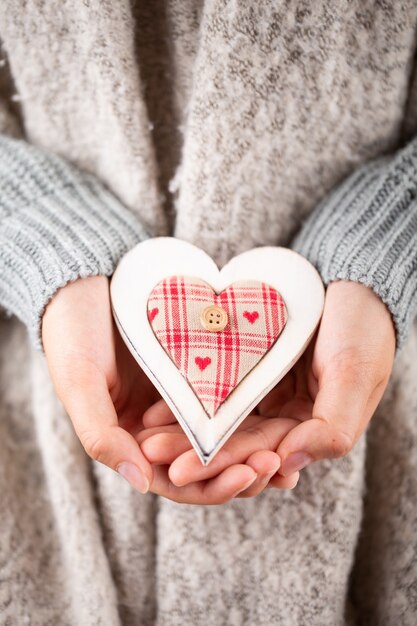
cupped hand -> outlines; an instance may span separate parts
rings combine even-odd
[[[152,467],[141,451],[135,438],[142,428],[142,414],[160,397],[151,383],[133,359],[115,327],[111,312],[108,278],[102,276],[79,279],[68,284],[57,292],[46,308],[42,322],[42,339],[49,370],[57,393],[87,454],[93,459],[103,463],[123,475],[135,488],[144,493],[148,490],[153,478]]]
[[[343,456],[349,452],[365,429],[383,394],[391,372],[395,350],[395,332],[392,320],[387,308],[371,289],[355,282],[338,281],[330,284],[326,292],[325,307],[319,330],[314,341],[295,366],[273,390],[261,401],[253,415],[248,416],[209,465],[203,467],[164,403],[158,403],[148,409],[144,416],[145,430],[141,432],[138,439],[147,458],[153,463],[168,464],[162,476],[173,483],[172,491],[202,483],[236,463],[246,463],[255,458],[257,462],[267,463],[270,454],[276,451],[281,462],[278,471],[268,476],[264,474],[239,496],[255,495],[265,487],[286,487],[295,485],[300,470],[313,461]]]
[[[347,281],[335,281],[327,287],[324,311],[314,348],[310,352],[311,358],[301,362],[301,371],[297,371],[298,398],[303,410],[298,411],[297,400],[284,403],[279,416],[287,417],[297,413],[301,423],[289,433],[281,443],[277,451],[283,461],[279,472],[284,476],[300,470],[312,462],[326,458],[339,458],[349,453],[366,428],[381,399],[389,380],[394,360],[396,344],[395,327],[388,309],[380,298],[369,288],[359,283]]]

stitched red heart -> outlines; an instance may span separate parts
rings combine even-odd
[[[148,317],[150,322],[152,322],[158,313],[159,313],[159,309],[156,307],[148,311]]]
[[[198,357],[195,358],[195,361],[200,370],[203,371],[211,362],[211,361],[210,357],[205,357],[203,358],[198,356]]]
[[[210,417],[214,416],[218,408],[243,378],[249,373],[275,342],[285,326],[287,315],[284,300],[275,288],[258,281],[237,281],[218,294],[205,282],[197,278],[182,276],[173,276],[163,280],[155,286],[148,299],[148,316],[156,337],[191,386]],[[202,324],[200,317],[202,310],[211,305],[220,306],[228,314],[228,323],[222,331],[214,332],[206,329]],[[151,315],[157,309],[160,314]]]
[[[250,311],[244,311],[243,314],[244,317],[252,324],[258,319],[259,315],[258,311],[248,312]]]

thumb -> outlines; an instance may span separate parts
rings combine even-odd
[[[138,444],[132,435],[119,426],[117,415],[104,378],[99,374],[79,380],[75,383],[61,384],[60,397],[69,415],[76,433],[86,452],[91,458],[104,464],[121,474],[131,485],[142,493],[148,492],[153,476],[151,466],[142,453]]]
[[[312,411],[312,418],[301,423],[288,434],[282,442],[277,451],[282,460],[279,474],[286,476],[302,469],[311,462],[325,458],[335,458],[344,456],[350,451],[365,428],[376,406],[371,402],[373,388],[365,376],[361,378],[356,374],[339,372],[329,377],[323,377]]]

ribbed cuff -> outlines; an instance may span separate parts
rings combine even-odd
[[[125,207],[94,177],[79,170],[58,157],[44,153],[23,141],[0,136],[0,302],[9,314],[15,314],[26,324],[33,344],[41,349],[41,318],[47,304],[59,288],[78,278],[99,275],[111,276],[121,257],[137,243],[149,237],[134,214]]]
[[[292,247],[309,259],[318,270],[325,284],[341,279],[359,282],[371,288],[383,301],[390,311],[395,325],[397,338],[397,350],[402,347],[417,311],[417,139],[413,141],[391,158],[385,157],[372,162],[358,170],[321,202],[305,222]]]

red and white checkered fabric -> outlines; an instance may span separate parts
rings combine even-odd
[[[151,293],[148,302],[148,317],[158,340],[191,386],[204,407],[209,417],[213,417],[221,404],[260,360],[275,342],[283,329],[287,319],[287,312],[283,298],[272,286],[256,281],[236,281],[217,295],[209,285],[200,279],[184,276],[172,276],[159,282]],[[223,330],[215,332],[204,329],[200,319],[201,310],[211,305],[218,305],[228,313],[228,323]]]

